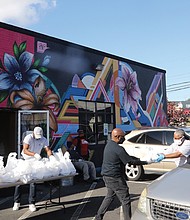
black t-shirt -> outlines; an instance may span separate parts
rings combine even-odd
[[[124,171],[123,167],[128,163],[130,164],[141,165],[147,164],[147,162],[143,161],[141,161],[137,158],[135,159],[128,154],[123,147],[122,147],[112,140],[110,140],[106,145],[104,151],[103,161],[101,174],[107,176],[116,177],[120,177],[124,175]]]

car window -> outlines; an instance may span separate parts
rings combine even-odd
[[[167,145],[171,145],[173,143],[173,139],[174,131],[166,131],[165,133],[166,137],[165,144]]]
[[[143,134],[139,134],[141,135],[137,135],[129,139],[130,142],[135,143],[145,143],[145,135]]]
[[[152,132],[147,132],[146,135],[146,139],[145,143],[150,144],[155,144],[159,145],[163,143],[162,142],[163,132],[161,131],[150,131]]]

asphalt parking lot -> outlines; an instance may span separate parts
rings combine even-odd
[[[36,201],[37,211],[32,213],[28,209],[27,201],[28,199],[28,185],[23,186],[23,191],[20,210],[16,211],[12,211],[13,202],[13,198],[14,188],[0,189],[0,220],[13,220],[30,219],[35,220],[40,219],[53,220],[51,219],[62,220],[78,220],[76,219],[85,220],[92,220],[96,213],[106,193],[104,182],[100,179],[97,183],[87,184],[81,181],[75,181],[73,186],[65,186],[61,187],[60,196],[60,202],[64,204],[53,204],[49,203],[49,188],[48,184],[37,184],[37,199]],[[153,175],[142,181],[132,182],[128,182],[129,187],[131,196],[132,206],[132,214],[137,206],[139,196],[142,191],[147,184],[157,177]],[[110,220],[114,219],[122,220],[122,215],[120,215],[121,209],[119,201],[116,199],[112,204],[109,210],[105,215],[104,220]],[[56,184],[56,187],[52,189],[52,201],[58,202],[59,192]],[[45,207],[47,201],[47,209]]]

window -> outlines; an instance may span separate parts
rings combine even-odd
[[[163,132],[161,131],[154,131],[152,132],[147,132],[146,135],[146,143],[149,144],[158,144],[158,145],[162,144],[163,140],[162,142],[163,138]]]
[[[142,134],[135,136],[128,140],[131,142],[134,143],[145,143],[145,134]]]
[[[165,132],[166,137],[165,144],[167,145],[171,145],[173,142],[174,131],[167,131],[169,132]]]
[[[87,139],[89,143],[93,143],[96,144],[101,143],[105,144],[108,138],[110,138],[111,132],[115,126],[115,108],[114,103],[97,102],[89,101],[78,101],[79,111],[79,128],[84,130],[86,138]],[[108,127],[108,131],[107,133],[108,135],[105,134],[105,129],[107,129]]]

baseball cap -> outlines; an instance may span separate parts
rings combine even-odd
[[[77,131],[79,134],[83,134],[85,132],[81,129],[79,129]]]
[[[41,127],[35,127],[34,130],[34,135],[36,139],[38,139],[42,138],[43,134],[43,131]]]

